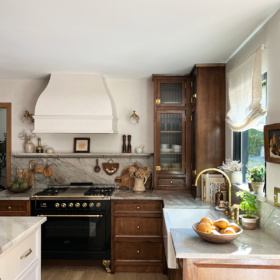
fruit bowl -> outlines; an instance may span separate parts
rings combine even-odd
[[[202,232],[197,230],[197,227],[200,222],[193,224],[192,228],[201,238],[207,241],[214,243],[228,243],[234,240],[240,236],[242,233],[243,231],[240,227],[240,229],[237,233],[231,234],[214,234]]]
[[[23,193],[31,189],[31,186],[29,186],[25,188],[17,188],[7,187],[7,189],[9,192],[16,193]]]

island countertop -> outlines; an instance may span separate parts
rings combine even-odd
[[[46,217],[0,217],[0,255],[6,251],[14,245],[19,243],[28,236],[46,221]]]

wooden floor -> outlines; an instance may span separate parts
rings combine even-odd
[[[69,264],[65,265],[44,264],[44,261],[42,264],[42,280],[166,280],[169,278],[165,275],[160,273],[127,273],[119,272],[112,274],[106,272],[104,267],[100,264],[88,265],[84,266],[80,265],[73,265]]]

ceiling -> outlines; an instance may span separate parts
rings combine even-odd
[[[254,30],[276,12],[280,6],[280,0],[191,0],[117,0],[50,0],[46,1],[30,0],[0,0],[0,79],[11,79],[41,78],[55,72],[80,72],[101,73],[107,78],[142,78],[149,77],[153,74],[188,74],[195,63],[225,63],[230,56]]]

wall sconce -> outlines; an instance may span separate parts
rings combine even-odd
[[[31,122],[34,122],[33,114],[31,114],[27,111],[25,111],[24,117],[26,118],[30,118]]]
[[[140,118],[139,117],[135,112],[137,111],[133,111],[133,113],[130,118],[130,122],[136,124],[134,123],[138,123]]]

